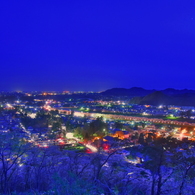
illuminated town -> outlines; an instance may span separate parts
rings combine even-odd
[[[120,96],[108,96],[101,93],[89,92],[33,92],[29,93],[23,92],[2,92],[0,97],[1,101],[0,124],[1,148],[10,145],[9,139],[14,139],[13,144],[20,144],[13,147],[17,148],[10,153],[5,152],[12,149],[1,150],[1,154],[6,167],[2,167],[10,177],[12,173],[25,170],[29,165],[32,168],[37,165],[37,172],[40,168],[39,161],[43,160],[44,166],[42,171],[50,167],[46,166],[57,166],[60,170],[62,165],[78,176],[100,179],[102,174],[114,181],[119,185],[122,178],[124,182],[131,182],[131,185],[137,185],[137,179],[141,180],[144,193],[149,194],[151,190],[160,190],[162,192],[174,178],[178,171],[187,176],[189,167],[184,171],[179,169],[184,164],[191,167],[191,171],[195,170],[193,167],[195,132],[195,107],[191,106],[165,105],[161,104],[156,106],[152,105],[131,104],[131,98]],[[153,177],[164,177],[161,189],[151,189],[150,186]],[[177,185],[184,191],[185,187],[181,182],[188,186],[188,180],[182,181],[183,175]],[[162,169],[164,165],[167,170],[167,173],[162,172],[156,173],[152,169]],[[38,165],[32,164],[28,164],[29,157],[37,161]],[[131,193],[137,194],[140,189],[136,188]],[[111,183],[111,195],[115,191]],[[169,158],[172,158],[170,166],[167,162]],[[2,182],[9,182],[5,180],[5,175],[3,175]],[[15,169],[11,171],[7,170],[13,166]],[[99,189],[106,190],[100,184]],[[153,164],[153,168],[148,165],[149,162]],[[44,190],[43,185],[39,188]],[[33,186],[36,184],[31,180]],[[155,155],[162,155],[160,158]],[[95,169],[93,174],[89,174]],[[36,150],[36,154],[32,153]],[[169,175],[173,173],[173,177]],[[117,181],[112,179],[117,178]],[[128,192],[130,191],[123,187]]]

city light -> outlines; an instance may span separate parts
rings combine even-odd
[[[75,134],[68,132],[70,133],[66,133],[66,137],[67,139],[71,139],[75,137],[73,135]]]

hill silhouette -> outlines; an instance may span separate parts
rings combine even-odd
[[[162,91],[157,91],[143,97],[135,97],[130,100],[130,103],[141,104],[158,105],[170,105],[187,106],[195,106],[195,94],[189,94],[191,93],[186,94],[182,94],[176,95],[173,96],[164,94]]]
[[[123,88],[115,88],[109,89],[101,93],[102,95],[106,95],[121,96],[144,96],[149,94],[157,90],[147,90],[143,88],[139,87],[133,87],[129,89]]]
[[[107,90],[101,93],[103,95],[123,96],[129,96],[129,98],[132,98],[129,103],[141,104],[160,105],[160,104],[167,105],[189,106],[195,106],[195,90],[191,90],[185,89],[179,90],[171,88],[169,88],[162,90],[158,91],[154,89],[153,90],[149,90],[137,87],[134,87],[129,89],[121,88],[115,88]]]

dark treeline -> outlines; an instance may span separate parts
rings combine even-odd
[[[56,145],[49,148],[38,148],[26,142],[21,138],[20,139],[13,133],[7,133],[0,136],[0,191],[1,194],[53,194],[76,195],[85,194],[130,195],[138,195],[142,194],[155,195],[166,194],[179,195],[186,194],[190,195],[194,193],[195,179],[194,181],[195,169],[195,152],[193,142],[185,141],[177,141],[171,137],[165,138],[161,137],[152,141],[145,143],[145,145],[138,145],[133,147],[125,148],[131,153],[126,157],[118,153],[118,151],[113,151],[109,153],[103,153],[101,152],[89,154],[74,151],[60,150]]]

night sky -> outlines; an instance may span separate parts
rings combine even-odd
[[[47,1],[36,0],[30,1],[26,0],[22,1],[0,0],[0,65],[1,69],[0,84],[0,90],[39,90],[56,91],[71,90],[69,91],[81,90],[90,91],[88,90],[98,91],[116,87],[130,88],[135,86],[150,89],[162,89],[170,87],[178,89],[186,88],[195,89],[195,1],[164,0],[160,1],[150,0],[126,0],[118,1],[114,0],[110,1],[104,0],[67,0]]]

